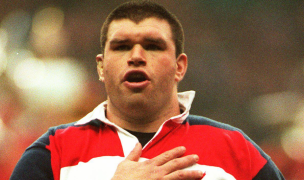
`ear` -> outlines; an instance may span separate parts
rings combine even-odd
[[[179,55],[176,61],[176,73],[175,78],[176,82],[180,82],[182,80],[186,73],[188,64],[187,55],[183,53]]]
[[[99,76],[99,80],[103,82],[104,82],[104,78],[103,67],[103,62],[104,58],[103,54],[98,54],[96,57],[97,67],[97,71]]]

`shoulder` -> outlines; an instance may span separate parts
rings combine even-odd
[[[251,141],[251,139],[240,129],[231,125],[217,121],[214,120],[206,117],[195,115],[189,115],[185,121],[184,120],[184,124],[188,124],[189,125],[191,129],[196,129],[196,131],[200,131],[202,133],[210,135],[212,134],[213,137],[217,137],[230,138],[236,139],[237,138]]]
[[[217,138],[224,139],[229,139],[229,142],[236,144],[242,144],[247,146],[247,148],[252,149],[252,148],[258,150],[258,151],[265,159],[269,159],[269,158],[257,144],[245,133],[240,129],[231,125],[213,120],[212,119],[201,116],[193,115],[189,115],[185,122],[183,123],[189,123],[190,126],[198,126],[200,130],[208,131],[212,135]]]
[[[63,130],[68,129],[72,127],[75,127],[75,123],[77,122],[72,122],[67,124],[63,124],[56,126],[50,127],[48,130],[49,135],[53,135],[59,130]]]
[[[209,118],[201,116],[195,115],[189,115],[186,120],[185,122],[188,122],[190,126],[191,125],[205,125],[213,127],[218,128],[225,130],[235,131],[239,131],[243,133],[240,129],[225,123],[219,122]]]
[[[243,138],[248,141],[254,144],[255,146],[255,143],[240,129],[231,125],[214,120],[206,117],[195,115],[189,115],[185,121],[184,123],[188,123],[191,126],[196,126],[202,128],[206,130],[207,129],[211,131],[215,134],[218,134],[226,136],[231,136]]]
[[[47,135],[54,135],[59,132],[67,132],[72,131],[76,129],[91,128],[97,127],[101,126],[102,122],[96,119],[94,120],[88,122],[88,123],[77,125],[76,123],[79,121],[71,122],[72,123],[57,125],[59,126],[50,127],[47,133],[49,134]]]
[[[220,150],[221,154],[231,151],[233,155],[232,161],[236,161],[240,166],[249,163],[248,167],[250,167],[250,173],[254,179],[265,179],[265,177],[275,179],[284,179],[281,173],[275,165],[271,159],[263,150],[240,129],[236,127],[210,119],[205,117],[194,115],[189,115],[184,123],[188,123],[190,127],[193,127],[193,129],[198,129],[199,132],[204,135],[211,139],[210,144],[214,149]],[[243,160],[241,161],[237,161],[238,158]],[[225,152],[221,151],[225,148]],[[226,147],[225,144],[229,144]]]
[[[101,124],[101,122],[97,120],[93,120],[88,123],[83,125],[76,125],[77,121],[65,124],[63,124],[56,126],[50,127],[47,132],[46,132],[40,137],[31,145],[27,148],[30,149],[34,147],[44,147],[50,144],[50,139],[57,137],[71,136],[78,133],[80,130],[87,129],[94,127],[99,127]]]

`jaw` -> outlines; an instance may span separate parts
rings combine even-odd
[[[118,102],[114,99],[109,99],[109,102],[107,112],[107,118],[112,122],[123,128],[135,131],[144,132],[156,132],[161,125],[168,119],[181,113],[180,112],[178,102],[171,104],[162,106],[159,102],[155,101],[158,98],[144,93],[134,93],[131,95],[123,98],[126,100],[122,103],[122,99]],[[168,101],[174,101],[173,99]],[[152,100],[153,103],[151,103],[151,98]],[[120,96],[117,98],[121,98]],[[118,103],[120,104],[114,104]]]

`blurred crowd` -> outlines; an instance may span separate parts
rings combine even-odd
[[[190,113],[205,116],[240,128],[268,153],[288,180],[304,180],[304,32],[304,2],[300,0],[278,0],[274,1],[260,0],[255,1],[239,0],[234,1],[220,0],[155,0],[177,15],[184,27],[186,42],[185,51],[189,59],[189,67],[186,77],[180,84],[179,91],[196,90],[196,96]],[[126,1],[86,0],[81,1],[65,0],[46,0],[42,1],[26,0],[0,0],[0,180],[7,180],[18,160],[26,148],[51,126],[76,121],[89,112],[106,98],[104,87],[98,80],[95,57],[100,52],[99,37],[100,28],[108,13],[119,4]]]

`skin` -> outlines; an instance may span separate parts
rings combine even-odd
[[[96,59],[97,63],[97,68],[100,79],[105,85],[108,103],[106,115],[109,120],[114,123],[123,128],[139,132],[156,132],[163,122],[173,116],[180,114],[179,104],[177,97],[177,85],[183,78],[187,69],[187,57],[184,53],[176,57],[175,52],[175,46],[170,27],[167,21],[154,18],[147,18],[137,24],[128,19],[116,20],[112,21],[109,27],[104,53],[97,55]],[[131,153],[119,164],[112,180],[119,179],[145,179],[149,176],[149,179],[201,179],[204,174],[200,171],[181,170],[194,164],[198,161],[198,155],[193,155],[183,156],[186,150],[185,147],[178,147],[159,155],[152,159],[142,162],[138,162],[142,152],[142,146],[138,143]],[[138,83],[129,82],[124,79],[131,72],[139,72],[146,75],[146,81]]]
[[[160,180],[158,179],[167,180],[193,180],[202,179],[205,175],[202,171],[188,170],[181,170],[194,164],[198,161],[199,157],[196,155],[192,155],[181,157],[185,152],[186,148],[184,147],[178,147],[168,151],[152,159],[142,162],[138,162],[142,151],[140,143],[138,143],[133,150],[127,157],[126,160],[122,161],[118,166],[115,174],[112,180],[130,180],[155,179]]]
[[[186,72],[187,66],[187,57],[184,53],[176,57],[175,52],[175,48],[170,27],[166,21],[153,18],[148,18],[137,24],[127,19],[111,21],[108,33],[108,38],[105,45],[104,55],[98,55],[96,59],[98,63],[97,67],[100,78],[105,84],[108,96],[107,118],[121,127],[134,131],[145,132],[156,132],[163,122],[173,116],[180,114],[179,104],[177,98],[177,83],[182,80]],[[123,80],[127,72],[134,70],[142,71],[148,76],[149,80],[144,88],[130,88]]]

